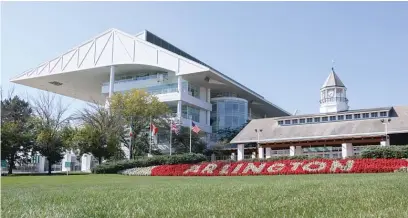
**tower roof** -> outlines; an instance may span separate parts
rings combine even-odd
[[[330,73],[322,87],[322,88],[331,87],[346,87],[337,75],[334,70],[334,68],[332,68],[332,72]]]

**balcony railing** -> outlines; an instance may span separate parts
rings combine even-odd
[[[152,95],[164,94],[178,92],[178,91],[177,87],[173,87],[175,88],[166,88],[162,89],[152,90],[147,89],[147,92]]]
[[[331,98],[324,98],[320,100],[320,103],[335,102],[343,102],[348,103],[348,99],[345,97],[333,97]]]
[[[160,75],[163,75],[163,79],[168,78],[168,75],[166,74],[150,74],[152,75],[140,76],[130,76],[117,79],[115,79],[114,83],[121,83],[133,81],[141,81],[153,79],[160,79]],[[109,82],[105,82],[101,84],[104,85],[109,85]]]

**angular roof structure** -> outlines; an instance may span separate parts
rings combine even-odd
[[[278,118],[274,118],[256,119],[251,121],[230,143],[249,143],[258,142],[257,138],[257,134],[253,129],[263,129],[259,142],[262,143],[276,143],[292,141],[296,141],[324,139],[333,139],[345,137],[378,136],[383,136],[385,129],[384,124],[380,123],[380,119],[346,120],[333,122],[317,123],[294,125],[278,125],[278,120],[282,120],[282,117]],[[404,133],[408,133],[408,106],[396,106],[392,108],[390,115],[391,121],[388,125],[388,134]]]
[[[333,87],[346,87],[337,75],[334,70],[334,68],[332,68],[332,72],[330,73],[322,87],[322,88]]]
[[[210,88],[225,89],[239,93],[242,97],[254,102],[269,114],[280,115],[290,115],[290,113],[270,102],[257,93],[234,80],[222,73],[202,64],[147,41],[137,35],[132,35],[116,29],[112,28],[81,44],[57,57],[43,63],[11,79],[11,82],[59,94],[89,102],[96,102],[104,104],[105,98],[101,93],[102,84],[109,81],[109,76],[110,66],[115,65],[115,74],[119,75],[134,71],[141,71],[145,70],[174,72],[178,76],[182,75],[184,79],[200,84],[204,84]]]

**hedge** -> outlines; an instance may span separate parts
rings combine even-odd
[[[367,148],[362,151],[361,156],[363,158],[383,158],[387,159],[396,158],[408,158],[408,145],[406,146],[386,146],[384,147],[378,146]]]
[[[126,160],[115,162],[109,162],[99,165],[93,169],[93,173],[100,174],[115,174],[122,170],[138,167],[145,167],[161,165],[185,164],[194,164],[202,162],[207,160],[207,157],[201,154],[182,154],[178,155],[171,155],[173,156],[165,155],[161,155],[150,157],[145,157],[133,160]]]

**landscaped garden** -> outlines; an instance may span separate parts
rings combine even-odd
[[[347,173],[377,173],[400,172],[408,172],[408,146],[390,146],[386,147],[371,147],[363,151],[361,155],[347,159],[325,159],[317,157],[301,156],[289,156],[275,157],[267,159],[255,159],[240,161],[226,161],[206,162],[206,156],[199,154],[188,154],[168,156],[166,155],[115,162],[107,162],[98,166],[92,170],[94,173],[105,174],[118,174],[141,176],[236,176],[259,175],[279,175],[302,174],[324,174]]]
[[[153,122],[164,131],[173,131],[172,120],[165,116],[169,111],[155,99],[157,104],[152,104],[151,96],[144,92],[134,91],[125,96],[117,95],[111,105],[111,111],[99,106],[85,109],[69,121],[80,120],[81,126],[72,126],[68,120],[62,119],[65,110],[61,109],[55,113],[50,105],[54,105],[53,98],[45,95],[35,102],[32,110],[30,103],[17,97],[11,97],[2,102],[2,141],[2,159],[8,169],[8,176],[1,179],[2,217],[274,217],[408,217],[408,146],[371,147],[363,151],[361,156],[344,159],[324,159],[320,157],[297,156],[239,161],[234,160],[210,162],[207,155],[213,151],[206,149],[198,134],[190,135],[192,130],[177,127],[172,138],[173,155],[163,155],[152,146]],[[51,175],[51,165],[62,160],[66,151],[74,152],[78,158],[85,154],[92,154],[100,164],[93,168],[91,175],[64,175],[42,176],[11,175],[16,164],[37,163],[36,157],[42,156],[47,159],[48,173]],[[119,143],[125,143],[130,151],[129,159],[125,159]],[[125,124],[130,127],[129,131],[124,128]],[[190,149],[189,141],[193,141]]]

